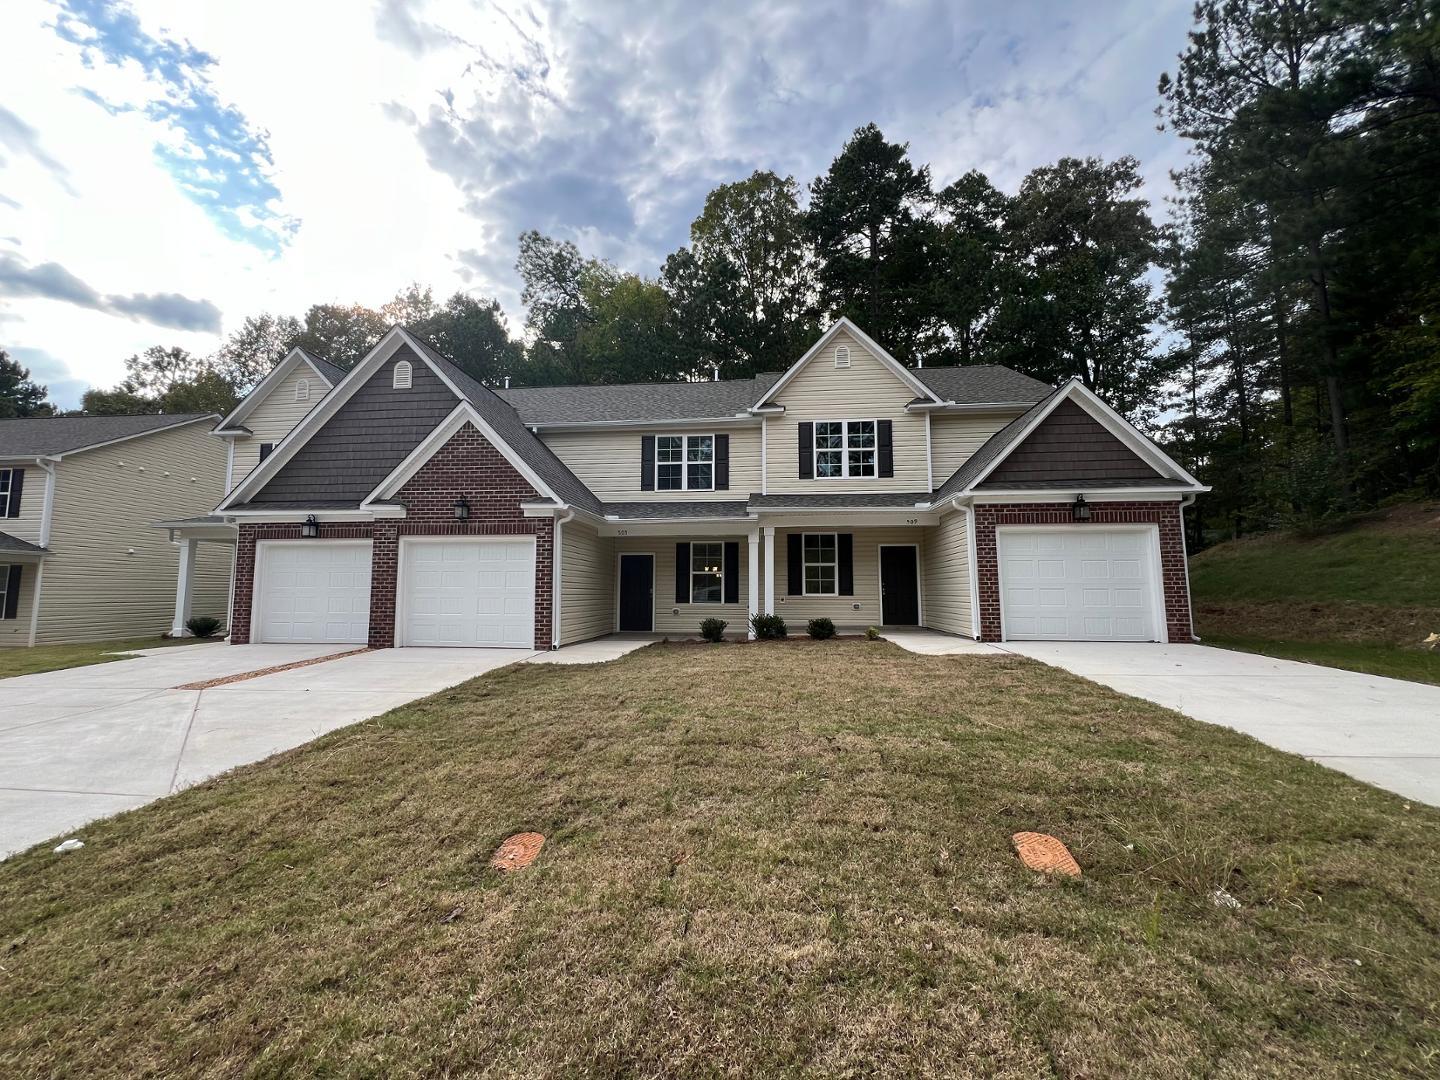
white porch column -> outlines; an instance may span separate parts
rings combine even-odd
[[[766,526],[764,530],[764,613],[773,614],[775,610],[775,591],[774,558],[775,530],[774,526]]]
[[[752,530],[748,536],[748,599],[747,622],[747,637],[751,639],[755,637],[754,630],[749,621],[749,616],[759,613],[760,578],[759,549],[760,538],[758,530]]]
[[[184,624],[191,618],[195,566],[198,541],[193,539],[182,539],[179,543],[179,559],[175,610],[171,633],[171,637],[182,637],[188,634]]]

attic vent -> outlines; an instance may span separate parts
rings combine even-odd
[[[401,360],[394,365],[393,374],[393,389],[410,389],[412,384],[412,366],[409,361]]]
[[[310,394],[310,385],[309,380],[303,378],[297,381],[295,391],[295,400],[298,402],[308,401]]]
[[[834,363],[836,368],[846,368],[850,367],[850,352],[848,346],[843,345],[836,348]]]

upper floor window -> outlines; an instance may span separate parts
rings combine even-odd
[[[877,454],[876,421],[872,420],[819,422],[814,424],[814,475],[818,478],[873,477],[877,475]]]
[[[8,468],[0,470],[0,518],[16,516],[10,513],[14,471]]]
[[[690,602],[696,604],[711,603],[718,604],[723,602],[724,546],[722,542],[691,543],[690,592]]]
[[[715,452],[714,435],[656,436],[656,461],[655,490],[713,490],[715,486],[714,468]]]
[[[848,346],[842,345],[837,347],[835,351],[834,366],[837,368],[848,368],[850,365],[850,351]]]
[[[297,381],[295,389],[295,400],[298,402],[304,402],[309,400],[310,394],[310,384],[308,379],[303,378]]]
[[[393,389],[409,389],[412,385],[412,366],[409,361],[401,360],[394,365],[393,372]]]

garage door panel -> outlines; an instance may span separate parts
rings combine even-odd
[[[402,642],[409,645],[532,648],[534,637],[534,543],[529,540],[479,540],[413,541],[403,544]]]
[[[1152,563],[1146,556],[1154,536],[1138,530],[1054,529],[1028,531],[1001,531],[997,536],[1001,581],[1002,628],[1007,639],[1155,640],[1156,620],[1152,606],[1154,591]]]
[[[369,542],[331,542],[316,540],[297,543],[262,543],[257,568],[256,598],[257,612],[255,641],[285,643],[363,643],[368,640],[371,548]]]

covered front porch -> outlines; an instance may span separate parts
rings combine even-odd
[[[227,549],[227,560],[230,566],[229,587],[225,608],[226,633],[233,604],[234,576],[234,556],[238,533],[235,525],[218,516],[211,515],[199,517],[160,522],[155,527],[167,529],[170,541],[178,548],[175,605],[169,636],[173,638],[191,636],[186,625],[194,614],[200,545],[220,546]]]

